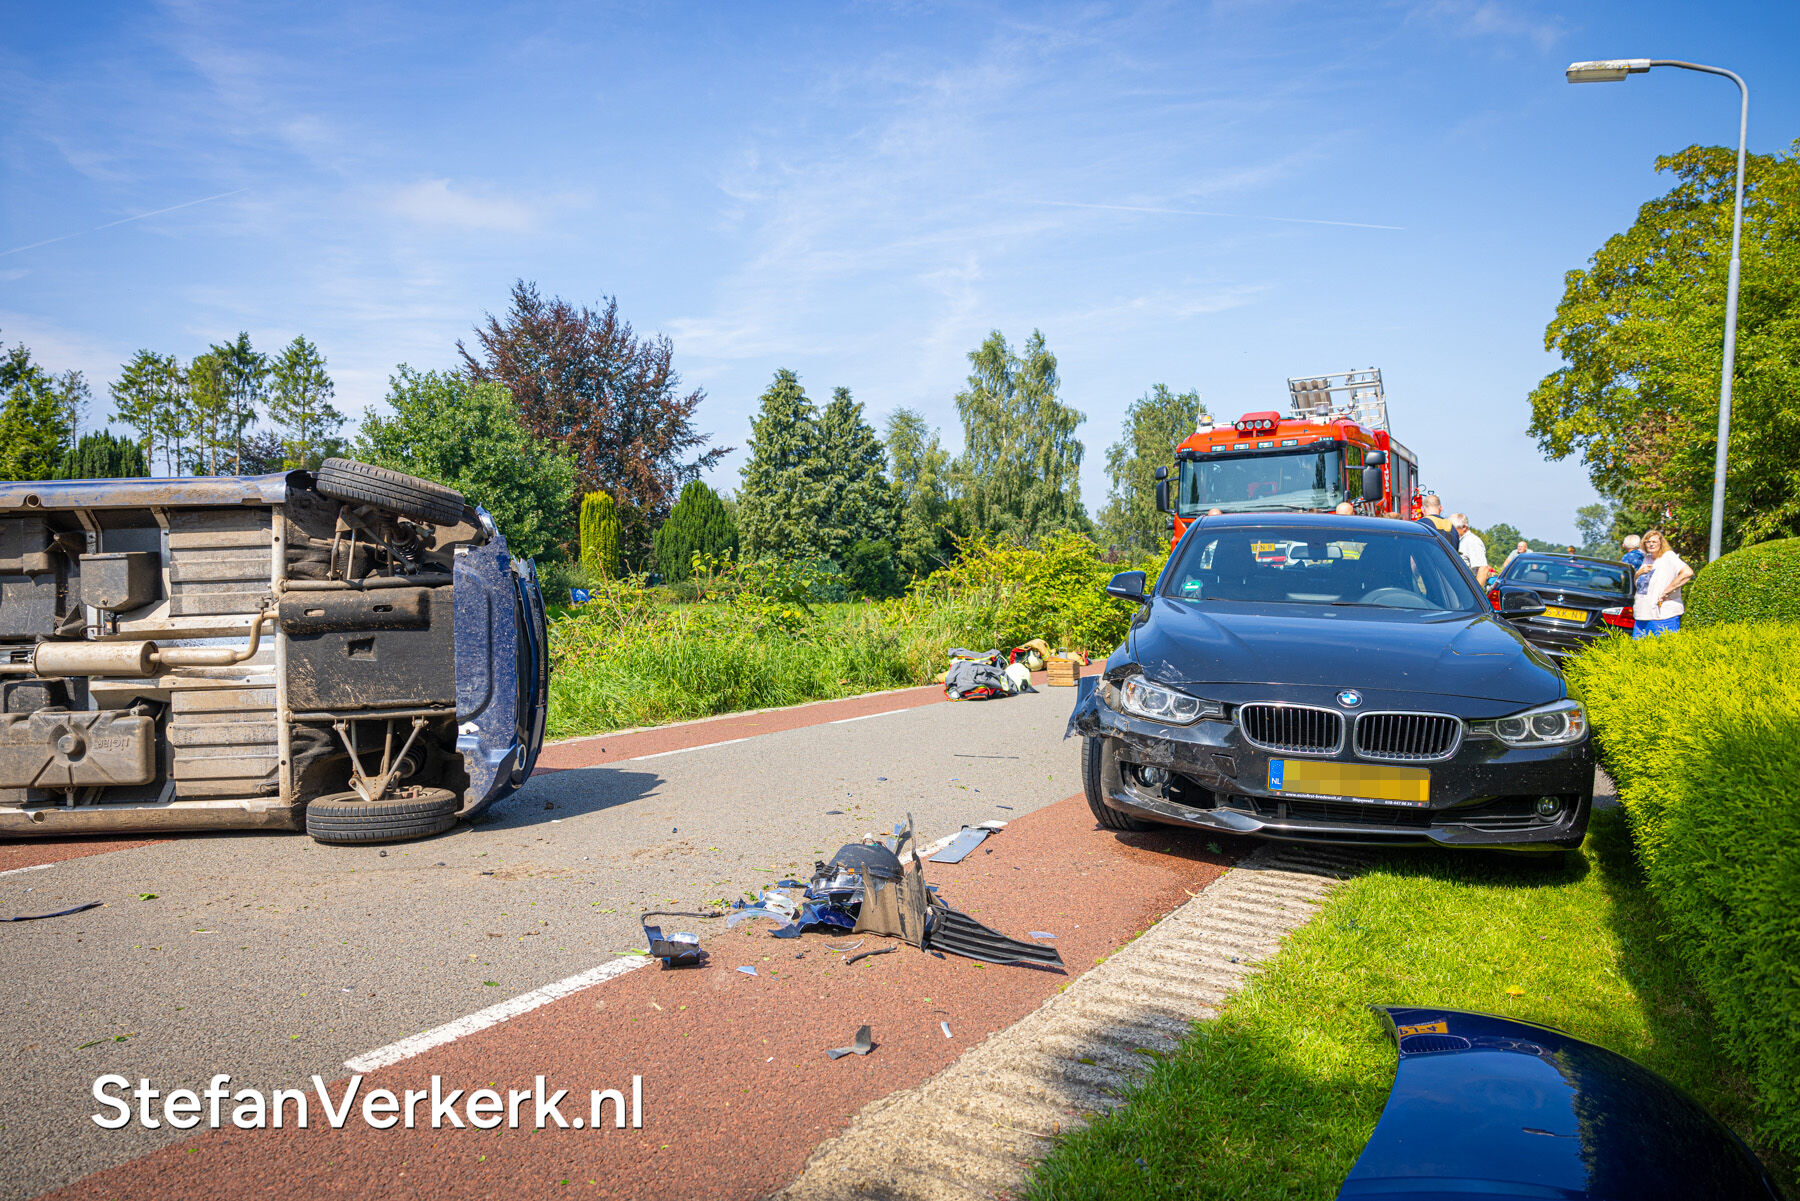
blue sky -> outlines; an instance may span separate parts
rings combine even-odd
[[[1544,463],[1526,432],[1529,388],[1553,365],[1541,346],[1564,276],[1669,184],[1651,170],[1656,154],[1734,137],[1737,94],[1726,81],[1674,70],[1574,88],[1560,74],[1571,58],[1679,57],[1733,67],[1751,81],[1751,149],[1770,153],[1800,137],[1799,7],[1786,1],[1549,3],[1533,0],[1165,4],[664,4],[44,5],[13,2],[0,66],[0,336],[102,385],[138,346],[190,356],[244,328],[266,350],[305,332],[327,355],[346,412],[379,403],[393,365],[451,366],[455,344],[520,276],[576,301],[614,294],[638,330],[668,333],[685,380],[708,391],[700,424],[739,449],[713,477],[734,488],[755,400],[777,367],[794,368],[816,397],[848,384],[873,416],[914,405],[959,442],[954,403],[970,350],[994,327],[1019,342],[1036,326],[1059,356],[1066,399],[1087,415],[1083,497],[1096,512],[1106,492],[1102,460],[1128,402],[1157,382],[1201,391],[1215,415],[1282,406],[1288,375],[1378,365],[1385,371],[1396,435],[1419,452],[1424,480],[1481,524],[1507,519],[1537,537],[1573,537],[1573,509],[1593,498],[1577,463]]]

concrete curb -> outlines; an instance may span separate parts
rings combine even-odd
[[[1172,1050],[1198,1020],[1209,1019],[1278,946],[1285,934],[1305,923],[1335,883],[1360,871],[1367,860],[1356,851],[1306,846],[1269,846],[1260,850],[1013,1026],[996,1032],[926,1083],[865,1106],[843,1134],[819,1146],[796,1181],[776,1195],[777,1201],[967,1201],[997,1197],[1017,1188],[1056,1135],[1122,1103],[1130,1087],[1146,1075],[1156,1054]]]

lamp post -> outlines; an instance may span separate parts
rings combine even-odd
[[[1716,456],[1708,559],[1717,559],[1722,551],[1722,533],[1733,370],[1734,366],[1741,220],[1744,188],[1748,103],[1747,83],[1736,73],[1723,68],[1676,60],[1625,59],[1575,62],[1564,72],[1569,83],[1614,82],[1656,67],[1674,67],[1727,77],[1739,87],[1741,98],[1740,125],[1721,379]]]

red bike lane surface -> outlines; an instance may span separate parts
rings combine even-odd
[[[946,902],[1015,937],[1053,933],[1068,974],[937,958],[892,940],[869,938],[860,949],[892,945],[896,951],[844,966],[844,955],[825,950],[856,939],[815,934],[780,941],[752,922],[728,932],[712,921],[671,921],[668,925],[699,930],[710,958],[698,969],[666,969],[654,963],[364,1077],[361,1090],[429,1089],[436,1074],[444,1092],[485,1088],[526,1090],[542,1074],[551,1090],[568,1089],[563,1117],[588,1116],[590,1090],[616,1089],[630,1099],[633,1075],[642,1077],[642,1129],[614,1129],[609,1101],[603,1129],[430,1129],[428,1101],[419,1105],[417,1129],[371,1130],[354,1111],[341,1131],[327,1128],[317,1095],[310,1096],[308,1129],[211,1131],[77,1182],[49,1196],[60,1198],[303,1196],[472,1198],[565,1195],[669,1199],[763,1198],[795,1178],[816,1145],[838,1133],[869,1102],[924,1081],[989,1034],[1009,1026],[1218,876],[1228,864],[1199,833],[1166,829],[1119,835],[1096,828],[1083,798],[1073,797],[1016,819],[959,865],[926,865]],[[848,1044],[864,1023],[873,1028],[874,1053],[831,1060],[825,1051]],[[342,1078],[330,1085],[334,1105],[346,1086]],[[167,1081],[161,1087],[201,1087],[205,1082]],[[534,1121],[526,1103],[520,1126]]]

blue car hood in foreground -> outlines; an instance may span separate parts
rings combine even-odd
[[[1565,695],[1561,677],[1551,663],[1498,620],[1480,613],[1443,613],[1380,607],[1209,602],[1199,603],[1159,596],[1151,599],[1149,617],[1131,633],[1130,654],[1151,678],[1167,684],[1267,684],[1338,689],[1346,687],[1473,698],[1523,705],[1549,702]],[[1239,699],[1213,690],[1206,694],[1226,700]]]
[[[1781,1198],[1760,1164],[1734,1134],[1666,1080],[1620,1055],[1543,1026],[1463,1011],[1376,1006],[1397,1041],[1399,1059],[1393,1089],[1376,1129],[1338,1194],[1339,1201],[1534,1198],[1654,1201],[1699,1198]]]

